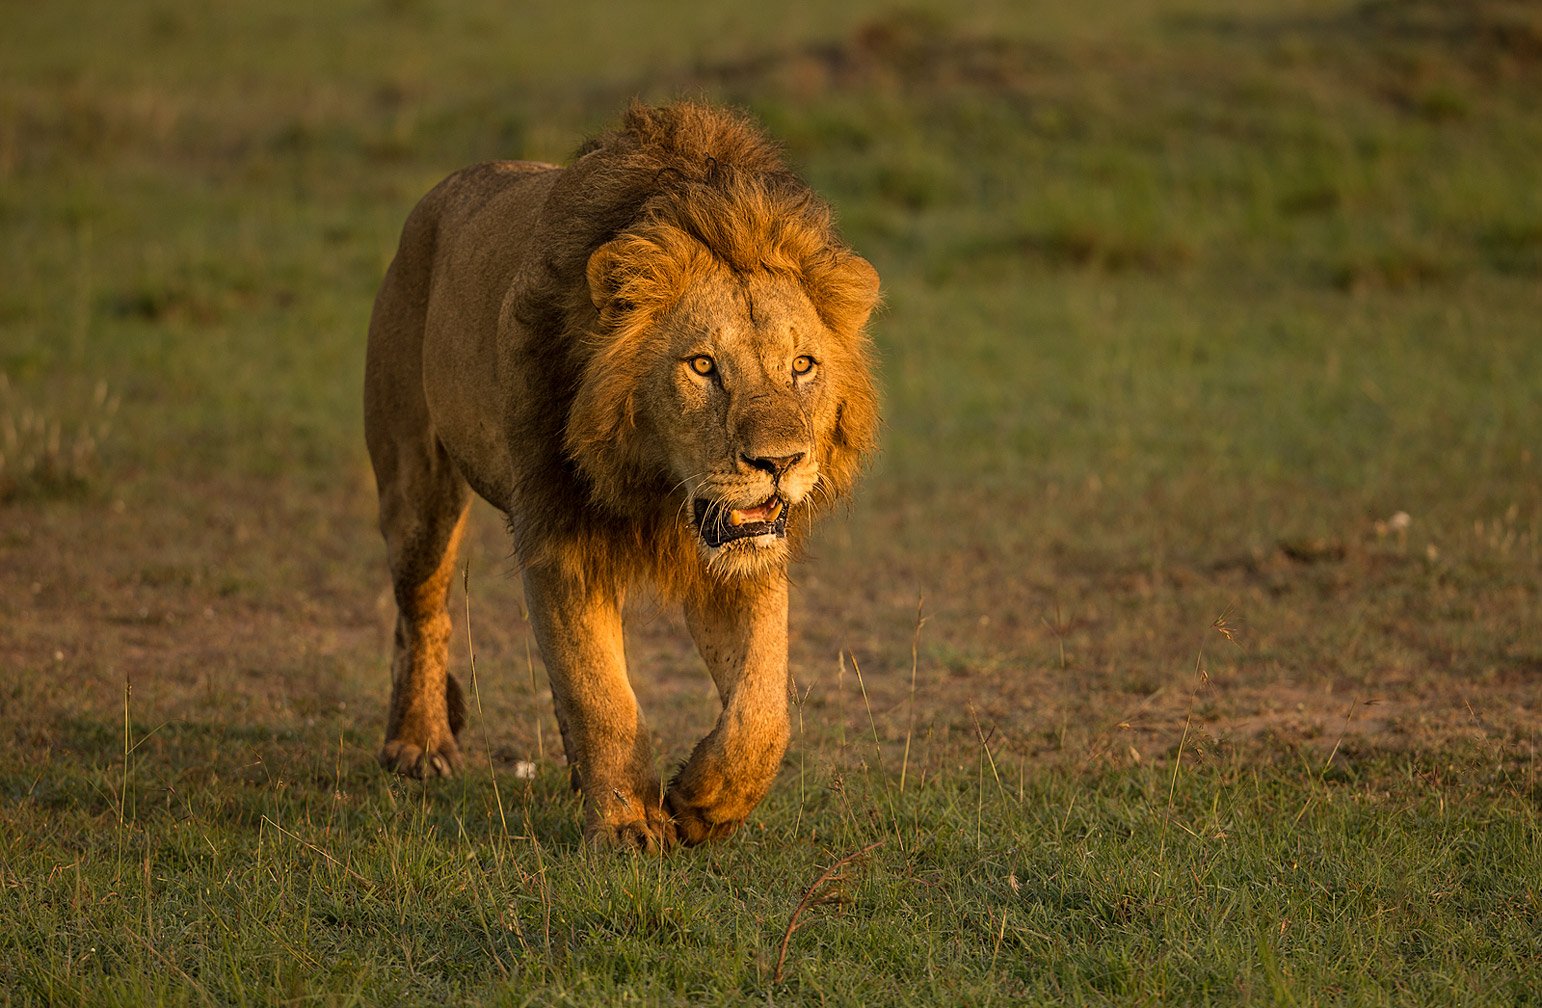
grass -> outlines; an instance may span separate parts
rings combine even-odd
[[[62,496],[85,489],[97,475],[99,446],[108,438],[119,401],[109,393],[106,383],[99,380],[87,404],[70,410],[76,426],[68,431],[63,420],[14,401],[8,379],[0,373],[0,501],[31,495]]]
[[[234,1003],[252,1001],[559,1003],[757,1000],[856,1003],[1108,1002],[1134,998],[1178,1002],[1525,1003],[1535,996],[1542,868],[1533,771],[1478,760],[1436,770],[1404,756],[1368,761],[1352,771],[1289,763],[1271,767],[1221,760],[1175,773],[1150,767],[1047,774],[1021,765],[952,766],[936,751],[891,805],[892,778],[876,770],[842,770],[833,751],[814,754],[821,768],[777,790],[744,836],[727,845],[662,859],[597,855],[580,846],[564,773],[552,766],[499,800],[484,768],[441,790],[384,779],[367,764],[372,740],[336,723],[278,738],[224,726],[167,725],[155,733],[131,721],[128,763],[107,753],[32,781],[13,774],[0,785],[14,805],[6,850],[6,988],[17,1003]],[[788,937],[785,976],[775,979],[781,944],[804,891],[830,865],[878,842]]]
[[[1058,12],[989,5],[677,7],[670,18],[574,3],[512,17],[501,4],[202,5],[165,0],[151,6],[52,3],[15,11],[0,42],[0,996],[4,1003],[1279,1003],[1534,1003],[1542,986],[1537,681],[1542,662],[1541,400],[1542,198],[1535,184],[1542,29],[1532,5],[1508,0],[1155,4],[1118,0]],[[357,402],[368,306],[411,202],[454,167],[493,156],[561,159],[628,99],[684,93],[745,104],[771,127],[884,278],[885,447],[857,504],[824,532],[796,576],[793,623],[798,740],[768,801],[734,841],[653,861],[585,852],[500,521],[478,507],[452,657],[461,667],[474,620],[479,696],[465,777],[436,789],[382,778],[372,763],[384,709],[390,610]],[[642,603],[628,632],[636,685],[667,759],[681,759],[716,710],[679,618]]]
[[[1214,761],[1176,773],[1150,767],[1049,774],[999,764],[987,744],[973,767],[947,764],[962,753],[930,751],[898,802],[892,778],[817,749],[811,778],[777,790],[744,838],[693,855],[656,859],[595,855],[578,845],[576,805],[555,766],[500,800],[485,769],[440,790],[384,779],[367,764],[372,740],[340,722],[279,736],[222,725],[137,725],[129,698],[122,738],[85,724],[66,743],[97,754],[59,773],[0,781],[14,808],[6,859],[8,991],[22,1001],[231,1002],[285,998],[379,1001],[716,1000],[746,996],[862,1003],[1108,999],[1524,1003],[1537,962],[1539,852],[1534,767],[1506,767],[1481,757],[1435,771],[1404,757],[1370,761],[1356,769]],[[775,958],[802,891],[831,862],[881,841],[840,885],[838,907],[805,919],[790,939],[786,978],[772,981]]]

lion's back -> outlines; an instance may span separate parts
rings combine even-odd
[[[517,264],[529,246],[553,183],[562,173],[562,168],[537,162],[503,161],[477,164],[454,172],[426,194],[414,209],[404,232],[400,254],[408,253],[409,238],[431,247],[434,269],[453,274],[472,268],[485,281],[487,268],[508,268]]]
[[[499,418],[485,415],[490,405],[506,401],[505,391],[497,386],[499,319],[504,297],[535,248],[538,224],[554,181],[564,173],[558,167],[532,162],[490,162],[467,167],[449,176],[422,198],[410,214],[375,305],[366,363],[366,418],[378,417],[373,427],[388,428],[392,422],[381,417],[413,401],[424,403],[426,422],[478,492],[499,503],[505,502],[511,481],[506,446],[499,443]]]

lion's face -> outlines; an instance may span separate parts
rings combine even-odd
[[[788,280],[764,273],[739,279],[719,266],[693,282],[676,305],[655,321],[668,346],[647,377],[650,390],[642,420],[662,447],[668,471],[684,498],[683,518],[693,523],[701,547],[714,567],[740,568],[785,559],[786,528],[819,485],[821,436],[832,427],[834,407],[829,334],[800,286]]]
[[[858,333],[833,331],[804,284],[793,276],[768,270],[736,274],[720,261],[657,255],[657,247],[640,261],[674,263],[671,298],[651,305],[637,297],[652,288],[638,281],[636,249],[621,249],[613,259],[598,253],[589,273],[602,318],[630,331],[599,358],[579,396],[579,413],[591,402],[625,403],[625,422],[589,424],[588,450],[575,455],[612,499],[627,494],[616,477],[629,471],[631,485],[670,486],[668,505],[690,531],[709,568],[723,576],[748,575],[787,562],[789,527],[810,521],[814,511],[846,490],[872,443],[876,406]],[[852,255],[846,267],[861,280],[867,301],[856,324],[863,322],[877,292],[876,275],[866,262]]]

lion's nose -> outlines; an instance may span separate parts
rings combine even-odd
[[[803,459],[805,453],[799,452],[794,454],[777,457],[753,457],[746,455],[741,455],[742,460],[752,467],[769,473],[777,480],[789,469]]]

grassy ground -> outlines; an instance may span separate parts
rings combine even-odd
[[[1528,1003],[1542,987],[1542,862],[1536,756],[1542,722],[1541,191],[1542,24],[1533,5],[1505,0],[1152,4],[1111,0],[1064,13],[859,4],[755,11],[681,4],[668,20],[577,3],[513,17],[502,4],[199,5],[168,0],[150,6],[50,3],[12,12],[0,43],[0,971],[5,1003],[985,1003]],[[656,861],[597,857],[581,849],[545,687],[495,514],[477,511],[455,656],[475,641],[480,702],[466,778],[434,789],[384,779],[373,766],[386,694],[389,605],[358,409],[365,318],[406,210],[436,180],[465,162],[507,155],[559,160],[635,93],[658,100],[685,92],[746,105],[770,125],[884,277],[885,447],[858,504],[825,532],[797,576],[792,659],[800,690],[797,742],[772,797],[733,842]],[[715,714],[710,686],[676,616],[642,604],[629,631],[635,681],[667,759],[679,759]],[[825,868],[876,843],[834,882],[809,891]]]

